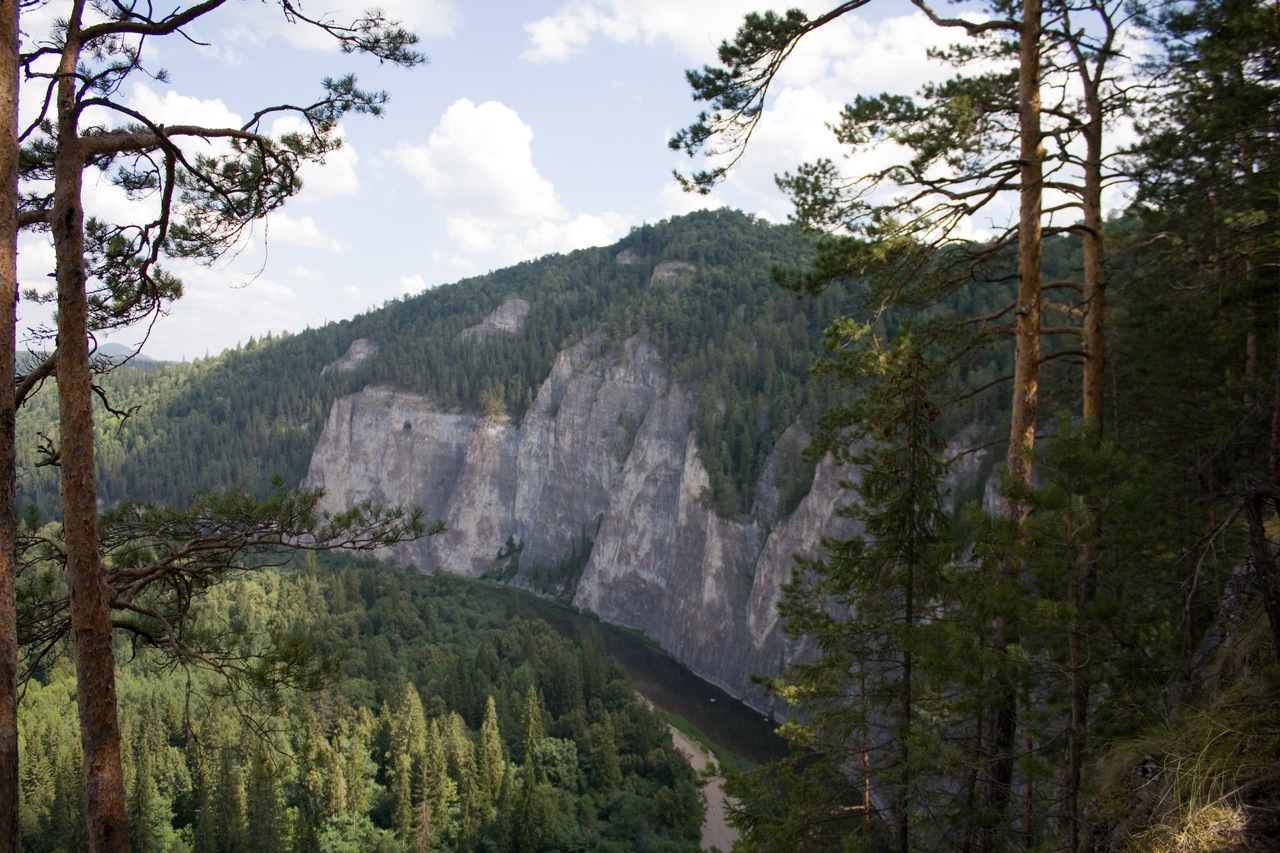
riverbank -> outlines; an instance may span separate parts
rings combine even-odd
[[[686,756],[694,770],[706,781],[703,790],[706,803],[706,812],[702,832],[701,849],[705,851],[719,850],[728,853],[738,837],[738,832],[728,824],[726,802],[723,785],[723,779],[720,775],[703,776],[703,771],[713,761],[705,749],[673,726],[669,726],[675,746]]]

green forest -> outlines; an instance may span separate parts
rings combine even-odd
[[[692,770],[672,745],[665,718],[639,700],[622,668],[607,657],[597,634],[573,644],[521,608],[518,599],[445,576],[427,577],[390,568],[373,560],[321,558],[292,569],[242,573],[202,602],[199,627],[268,642],[301,644],[317,663],[317,681],[307,690],[274,690],[258,695],[234,687],[235,674],[173,666],[142,649],[125,654],[119,697],[134,851],[298,851],[521,850],[688,851],[697,849],[703,809]],[[29,680],[19,718],[19,734],[26,757],[21,776],[21,847],[28,851],[75,851],[86,847],[73,670],[68,659],[50,659]]]
[[[720,211],[638,228],[618,245],[540,259],[389,304],[378,311],[301,334],[251,341],[242,348],[192,363],[127,364],[100,378],[113,408],[129,417],[104,414],[96,423],[100,492],[106,502],[129,497],[180,503],[208,490],[240,486],[261,494],[276,475],[293,484],[301,480],[334,398],[370,385],[389,385],[428,396],[443,410],[506,417],[518,423],[562,350],[596,332],[605,351],[639,334],[659,348],[678,378],[701,389],[695,428],[704,439],[717,500],[727,513],[746,512],[761,465],[781,434],[820,393],[808,374],[825,325],[853,302],[835,293],[814,301],[780,291],[769,272],[771,263],[801,265],[812,250],[796,229],[765,224],[738,212]],[[27,442],[20,450],[19,503],[44,519],[58,515],[58,481],[54,469],[40,467],[39,445]],[[482,339],[459,337],[506,301],[518,298],[531,303],[522,333]],[[23,433],[56,436],[56,395],[37,395],[20,414]],[[323,371],[357,339],[376,341],[378,352],[351,372]],[[649,284],[654,267],[667,259],[695,263],[698,269],[674,287]],[[632,263],[617,263],[621,252],[631,252]]]
[[[0,419],[0,841],[8,851],[687,850],[698,847],[703,809],[696,777],[596,637],[565,641],[500,589],[378,564],[366,552],[442,530],[409,508],[366,505],[327,515],[300,482],[334,400],[373,385],[422,394],[440,409],[519,425],[563,350],[590,339],[604,353],[648,341],[698,402],[689,422],[709,481],[701,500],[722,519],[750,524],[761,471],[793,425],[813,437],[807,449],[784,447],[783,514],[803,500],[823,459],[842,465],[844,535],[794,565],[777,604],[795,661],[760,678],[785,706],[786,759],[728,774],[740,851],[1271,851],[1280,832],[1280,8],[1274,0],[990,0],[981,20],[949,18],[922,0],[910,2],[957,41],[934,55],[954,75],[913,95],[857,95],[829,127],[851,154],[889,151],[896,163],[858,174],[859,158],[776,164],[795,213],[787,225],[720,208],[635,227],[616,244],[528,261],[303,333],[272,335],[188,364],[94,358],[97,336],[156,318],[181,290],[161,259],[218,259],[242,231],[298,192],[299,170],[337,150],[340,118],[380,110],[386,96],[331,77],[314,105],[294,108],[309,130],[275,141],[258,128],[78,127],[80,112],[110,101],[142,64],[130,37],[170,35],[183,25],[135,3],[82,5],[13,66],[59,59],[41,120],[11,144],[19,227],[48,232],[57,256],[57,335],[19,359],[13,346],[0,361],[16,392]],[[853,0],[814,18],[799,10],[747,14],[712,64],[686,73],[699,110],[669,145],[694,159],[676,176],[688,191],[714,191],[773,112],[770,92],[799,43],[865,3]],[[78,178],[91,162],[122,189],[182,202],[141,227],[84,219]],[[425,62],[413,34],[376,12],[345,28],[298,17],[349,51],[408,68]],[[518,335],[464,335],[513,298],[530,305]],[[225,155],[185,158],[178,144],[184,136],[233,138]],[[327,370],[359,339],[377,347],[354,371]]]

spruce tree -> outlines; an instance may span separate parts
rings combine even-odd
[[[817,849],[834,849],[854,838],[869,849],[889,837],[899,852],[954,844],[974,817],[943,802],[955,800],[956,782],[940,770],[950,761],[945,748],[964,733],[963,721],[954,720],[959,656],[943,641],[957,605],[948,580],[955,554],[942,484],[944,442],[934,426],[941,412],[933,397],[938,368],[927,361],[925,340],[905,331],[889,345],[871,339],[869,328],[846,322],[829,331],[838,353],[824,368],[861,387],[857,402],[824,415],[821,447],[857,474],[849,486],[854,496],[837,511],[857,523],[857,535],[829,543],[827,559],[799,561],[778,608],[789,637],[814,641],[817,657],[795,665],[773,686],[792,706],[791,719],[781,730],[792,743],[794,758],[760,773],[758,780],[739,780],[735,789],[747,798],[737,814],[748,840],[773,847],[790,835],[807,839]],[[885,806],[892,832],[886,832],[873,807],[872,789]],[[852,784],[833,785],[844,774],[852,774]]]
[[[478,771],[485,810],[490,810],[501,799],[503,782],[506,770],[505,750],[500,729],[495,700],[491,693],[486,700],[485,713],[480,732],[480,741],[477,753]]]

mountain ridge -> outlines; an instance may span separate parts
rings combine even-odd
[[[270,336],[217,358],[145,371],[117,371],[106,377],[114,407],[136,411],[120,424],[100,423],[99,484],[104,506],[124,499],[184,503],[200,492],[236,486],[263,493],[273,478],[325,488],[331,510],[362,500],[421,506],[429,519],[445,519],[449,532],[391,555],[425,570],[496,577],[569,601],[610,621],[643,630],[700,675],[766,710],[778,709],[751,678],[776,673],[797,653],[781,634],[775,607],[797,552],[814,556],[823,537],[845,529],[832,512],[841,498],[840,473],[814,464],[803,452],[819,413],[837,402],[842,391],[810,375],[829,321],[857,309],[859,282],[838,282],[820,296],[800,298],[777,287],[773,268],[800,268],[813,258],[805,233],[724,210],[705,211],[638,229],[611,247],[550,256],[388,304],[375,312],[296,335]],[[57,483],[26,451],[22,501],[56,516]]]

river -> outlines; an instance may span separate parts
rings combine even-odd
[[[559,603],[546,600],[512,587],[485,586],[507,604],[532,613],[545,620],[564,636],[576,638],[591,630],[598,632],[609,654],[624,666],[639,693],[656,707],[687,719],[716,745],[732,754],[750,768],[787,754],[785,742],[775,734],[777,722],[743,703],[725,691],[696,675],[637,632],[611,625]]]
[[[543,619],[564,636],[576,639],[593,630],[600,636],[608,653],[623,665],[640,695],[655,706],[687,720],[717,746],[733,754],[745,768],[757,766],[786,754],[786,744],[775,732],[777,723],[689,670],[640,634],[604,622],[559,603],[542,599],[515,588],[484,585],[485,589],[517,612],[527,611]],[[706,851],[729,851],[738,835],[728,824],[722,777],[708,777],[703,789],[706,802],[701,848]],[[673,726],[671,730],[675,746],[688,758],[695,771],[700,773],[711,759],[700,746]]]

